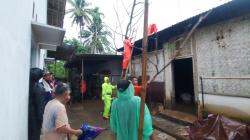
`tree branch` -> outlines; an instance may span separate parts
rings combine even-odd
[[[117,19],[120,29],[122,35],[123,34],[122,29],[121,21],[120,21],[117,9],[113,6],[113,8],[114,8]]]
[[[126,35],[128,35],[128,31],[130,26],[131,26],[133,17],[134,10],[136,5],[136,0],[134,0],[133,3],[130,15],[129,23],[128,23],[126,28],[125,37],[129,37]]]
[[[145,9],[141,8],[137,11],[136,11],[134,16],[132,17],[134,18],[140,15],[143,15],[144,10]]]
[[[190,38],[193,33],[200,24],[212,11],[212,8],[211,10],[206,13],[206,14],[201,16],[194,26],[192,28],[185,38],[184,40],[177,51],[175,53],[172,59],[161,69],[159,69],[161,70],[157,72],[150,81],[150,82],[154,81],[157,76],[162,72],[163,72],[163,70],[169,66],[172,62],[172,61],[176,59],[176,58],[179,54],[181,49],[183,48],[186,43]]]
[[[134,5],[144,4],[144,2],[138,2]]]
[[[107,25],[107,26],[111,31],[114,32],[115,34],[121,35],[121,36],[126,36],[123,34],[116,31],[116,29],[115,30],[111,28],[110,26]],[[116,28],[117,28],[117,27]]]
[[[129,15],[129,13],[128,8],[130,7],[126,8],[126,7],[123,1],[124,0],[121,0],[122,5],[125,10],[125,11],[127,15],[128,17]]]
[[[133,27],[139,22],[143,15],[143,12],[137,20],[132,26]]]

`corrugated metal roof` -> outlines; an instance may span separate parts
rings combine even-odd
[[[94,65],[105,62],[115,60],[121,60],[122,62],[122,55],[111,55],[95,54],[80,54],[82,55],[77,55],[74,57],[64,65],[67,67],[74,67],[81,66],[81,65],[83,59],[84,64],[87,65]]]

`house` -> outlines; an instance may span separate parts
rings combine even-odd
[[[148,54],[149,60],[147,66],[147,74],[152,78],[157,72],[155,64],[160,71],[167,63],[171,61],[170,65],[161,73],[156,77],[155,81],[164,83],[165,99],[165,104],[166,108],[192,113],[197,113],[197,103],[204,105],[204,110],[211,113],[216,113],[250,122],[250,92],[249,88],[250,80],[250,1],[244,0],[235,0],[212,9],[211,13],[201,22],[182,49],[176,59],[172,60],[174,52],[178,51],[180,45],[187,34],[197,22],[206,12],[202,13],[174,25],[158,32],[156,37],[150,35],[148,45]],[[141,50],[136,48],[142,48],[142,40],[135,41],[135,47],[133,54],[131,73],[137,76],[141,76]]]
[[[28,108],[29,86],[29,71],[31,67],[35,67],[44,68],[44,57],[45,59],[47,50],[55,50],[57,46],[60,46],[66,30],[62,29],[66,0],[28,0],[22,1],[18,0],[12,1],[1,1],[0,10],[1,14],[0,30],[1,34],[0,41],[0,48],[1,52],[0,61],[1,90],[0,123],[0,139],[5,140],[28,140]]]
[[[101,93],[101,86],[103,82],[104,76],[109,76],[112,84],[116,84],[119,80],[121,76],[122,68],[122,55],[117,55],[95,54],[81,54],[73,56],[70,60],[69,59],[65,65],[65,67],[69,69],[70,73],[69,74],[69,82],[71,83],[72,93],[72,94],[76,94],[80,93],[79,89],[80,85],[79,86],[80,82],[82,73],[83,73],[84,79],[86,81],[87,89],[87,93],[92,97],[100,97]],[[56,55],[53,56],[57,56],[59,57],[55,59],[60,59],[60,56]]]

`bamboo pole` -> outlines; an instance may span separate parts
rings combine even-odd
[[[148,4],[148,0],[145,0],[144,7],[144,27],[142,47],[143,47],[142,58],[142,92],[141,96],[140,111],[139,129],[138,132],[138,140],[142,140],[142,136],[144,123],[144,116],[145,100],[146,94],[147,76],[147,54],[148,36]]]
[[[202,77],[202,79],[220,79],[224,80],[225,78],[225,80],[229,79],[233,79],[246,80],[250,80],[250,77]]]

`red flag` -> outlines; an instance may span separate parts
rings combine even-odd
[[[129,62],[131,58],[131,54],[132,56],[131,52],[133,44],[131,43],[131,39],[125,39],[123,42],[124,47],[123,58],[122,68],[125,69],[127,69]]]
[[[80,90],[81,94],[85,94],[86,92],[86,81],[85,80],[81,80],[80,86]]]
[[[158,29],[157,28],[156,24],[150,24],[148,30],[148,35],[151,35],[157,32]]]

